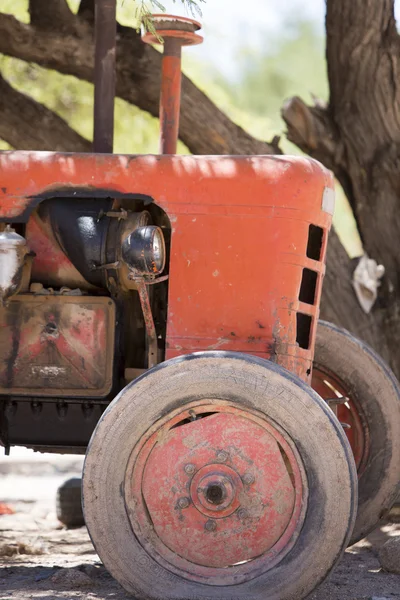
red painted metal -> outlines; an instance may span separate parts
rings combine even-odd
[[[332,409],[341,423],[350,426],[344,430],[352,449],[359,477],[362,475],[367,461],[369,450],[369,438],[368,431],[363,423],[362,417],[359,412],[357,405],[352,398],[351,390],[348,390],[338,377],[330,373],[314,367],[312,377],[312,387],[322,398],[326,400],[334,398],[349,398],[345,403],[335,405],[331,404]]]
[[[110,298],[98,297],[41,295],[29,294],[18,294],[11,299],[6,309],[0,312],[0,393],[4,395],[67,397],[71,396],[96,397],[104,397],[111,391],[114,347],[115,311],[114,303]]]
[[[2,183],[0,190],[0,222],[27,222],[35,206],[43,199],[61,193],[73,202],[78,190],[94,196],[115,197],[114,206],[128,208],[135,197],[147,197],[164,210],[171,224],[171,237],[166,358],[202,350],[227,350],[247,352],[275,361],[306,380],[310,380],[322,282],[324,274],[327,237],[332,215],[324,210],[323,200],[326,190],[333,191],[332,175],[318,163],[306,158],[261,156],[250,157],[138,156],[47,153],[43,152],[2,152],[0,156]],[[313,305],[301,302],[299,296],[304,267],[318,274]],[[319,261],[306,256],[310,224],[323,229],[323,238]],[[298,312],[312,317],[308,348],[299,348],[296,316]],[[59,273],[58,259],[48,257],[44,229],[34,262]]]
[[[185,571],[185,577],[197,580],[207,577],[209,585],[216,585],[222,578],[226,584],[230,576],[225,567],[235,565],[234,582],[254,576],[260,566],[276,564],[293,545],[302,523],[307,504],[306,483],[299,458],[290,442],[280,430],[257,413],[237,408],[229,402],[204,400],[186,405],[154,425],[133,453],[127,471],[125,486],[127,507],[135,533],[140,541],[157,560],[164,561],[176,572]]]
[[[194,32],[201,27],[200,23],[191,19],[162,14],[152,16],[152,23],[156,32],[146,32],[142,37],[143,41],[150,44],[158,44],[162,42],[164,46],[162,65],[160,104],[160,154],[176,154],[179,129],[179,125],[181,94],[181,51],[183,46],[200,44],[204,39]]]

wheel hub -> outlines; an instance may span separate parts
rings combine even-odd
[[[240,495],[243,490],[243,484],[240,477],[236,471],[229,466],[214,464],[206,465],[198,470],[193,478],[190,485],[190,496],[193,504],[199,512],[207,516],[215,518],[223,518],[232,514],[240,505]]]
[[[135,517],[139,520],[141,533],[151,538],[161,555],[168,557],[168,561],[177,564],[183,559],[198,567],[221,568],[252,560],[270,551],[278,553],[277,544],[283,537],[290,539],[296,526],[301,503],[301,490],[295,488],[296,470],[283,450],[287,444],[279,433],[266,422],[244,411],[230,407],[229,411],[201,414],[191,422],[183,421],[181,425],[170,423],[153,436],[139,454],[132,477]]]

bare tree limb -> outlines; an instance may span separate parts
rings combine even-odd
[[[74,22],[74,16],[65,0],[29,0],[29,9],[31,25],[38,29],[49,30],[55,30],[62,31],[69,27]]]
[[[63,33],[47,30],[38,32],[32,26],[21,23],[11,15],[0,14],[0,53],[27,61],[90,81],[93,79],[93,31],[87,27],[83,28],[77,25],[75,33],[67,32]],[[263,154],[280,153],[278,146],[255,139],[234,123],[201,91],[184,75],[182,85],[182,107],[180,125],[180,138],[194,154]],[[122,98],[155,116],[159,114],[159,102],[161,55],[154,49],[142,43],[139,35],[131,28],[119,27],[117,53],[117,95]],[[76,17],[77,21],[83,21]]]
[[[339,164],[341,156],[339,140],[333,124],[330,119],[327,109],[319,103],[312,107],[308,106],[298,97],[294,97],[287,100],[283,106],[281,112],[283,118],[288,128],[287,135],[288,139],[309,155],[322,162],[329,168],[333,170]]]
[[[81,0],[78,11],[79,18],[80,17],[92,24],[94,23],[95,5],[95,0]]]
[[[59,151],[74,151],[89,152],[91,148],[91,143],[76,132],[59,116],[38,102],[16,90],[0,76],[0,137],[16,149],[27,150],[34,148],[38,150]]]

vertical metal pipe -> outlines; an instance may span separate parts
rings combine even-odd
[[[151,44],[158,44],[162,38],[164,45],[164,51],[162,59],[161,89],[160,98],[160,154],[176,154],[179,131],[182,74],[181,69],[182,46],[190,46],[202,43],[203,38],[195,32],[202,27],[197,21],[183,17],[161,14],[152,16],[154,26],[153,31],[146,30],[142,36],[143,42]]]
[[[181,81],[182,77],[181,66],[181,53],[182,45],[180,41],[174,38],[165,38],[164,43],[164,51],[162,61],[162,72],[160,102],[160,154],[176,154],[179,131],[179,126],[181,95]]]
[[[95,62],[94,85],[94,120],[93,151],[100,153],[113,153],[115,84],[116,78],[116,0],[96,0],[95,7]]]

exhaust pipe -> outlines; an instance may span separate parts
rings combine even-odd
[[[93,151],[97,153],[113,153],[114,119],[114,108],[116,73],[116,0],[96,0],[95,7],[95,62],[94,85],[94,118]]]
[[[152,16],[152,23],[156,33],[147,30],[142,36],[143,41],[150,44],[158,44],[163,43],[164,47],[162,62],[161,88],[160,99],[160,154],[176,154],[179,131],[179,123],[181,96],[181,55],[182,47],[202,44],[203,38],[195,32],[201,28],[201,24],[191,19],[162,14]]]

